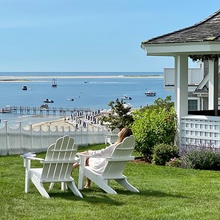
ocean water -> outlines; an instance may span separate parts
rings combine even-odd
[[[149,72],[145,73],[133,72],[117,72],[111,73],[105,72],[101,73],[89,72],[78,73],[64,72],[65,73],[58,72],[54,73],[50,72],[40,73],[34,73],[0,73],[0,77],[4,76],[9,78],[25,76],[28,81],[12,82],[14,81],[6,82],[0,82],[0,90],[1,94],[0,99],[0,108],[7,105],[12,106],[27,106],[40,107],[45,99],[50,99],[54,101],[54,103],[48,103],[49,107],[65,108],[69,107],[78,108],[89,108],[92,110],[109,109],[108,103],[111,101],[115,101],[117,98],[121,99],[124,95],[131,97],[133,100],[124,100],[134,108],[138,108],[142,106],[150,105],[158,98],[164,98],[169,95],[173,96],[173,91],[165,91],[163,77],[159,78],[156,76],[163,76],[163,72]],[[33,122],[40,120],[49,120],[48,116],[44,118],[30,117],[30,115],[4,114],[0,114],[0,118],[1,120]],[[151,90],[158,94],[154,97],[146,97],[145,92]],[[118,76],[115,78],[90,78],[90,76]],[[57,88],[52,87],[52,78],[57,79]],[[66,78],[63,76],[88,76],[81,78]],[[27,86],[27,90],[22,90],[22,86]],[[124,76],[133,76],[129,78],[123,77]],[[69,101],[69,99],[74,99],[74,101]],[[143,77],[145,76],[153,76],[151,77]],[[49,118],[54,118],[51,115]],[[34,76],[36,78],[29,78]]]

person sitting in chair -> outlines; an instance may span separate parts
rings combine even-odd
[[[90,150],[82,152],[83,154],[87,154],[93,157],[88,157],[86,160],[86,166],[90,166],[92,170],[93,170],[98,173],[102,173],[107,163],[106,159],[104,158],[111,156],[114,150],[117,146],[120,143],[127,137],[131,135],[132,135],[132,133],[131,129],[127,128],[124,128],[120,130],[118,134],[118,138],[116,142],[107,147],[100,150]],[[87,179],[86,184],[84,187],[85,188],[90,188],[91,183],[91,179]],[[73,170],[80,165],[78,164],[80,163],[75,163],[73,166]]]

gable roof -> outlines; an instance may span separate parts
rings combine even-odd
[[[220,42],[220,10],[219,10],[204,20],[192,26],[176,31],[163,35],[150,39],[141,43],[142,46],[149,44],[159,44],[176,43],[180,43],[201,42],[205,42],[209,41],[216,42]]]

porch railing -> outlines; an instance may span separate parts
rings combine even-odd
[[[181,118],[181,126],[180,130],[181,134],[181,145],[185,147],[190,146],[200,146],[209,147],[220,148],[220,117],[214,116],[194,115],[189,115]]]

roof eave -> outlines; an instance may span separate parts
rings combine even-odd
[[[173,43],[153,44],[146,44],[146,42],[141,44],[141,48],[146,51],[148,57],[149,56],[174,56],[178,54],[198,55],[201,54],[220,54],[220,42],[214,41],[206,41],[204,42],[198,42],[178,43]]]

